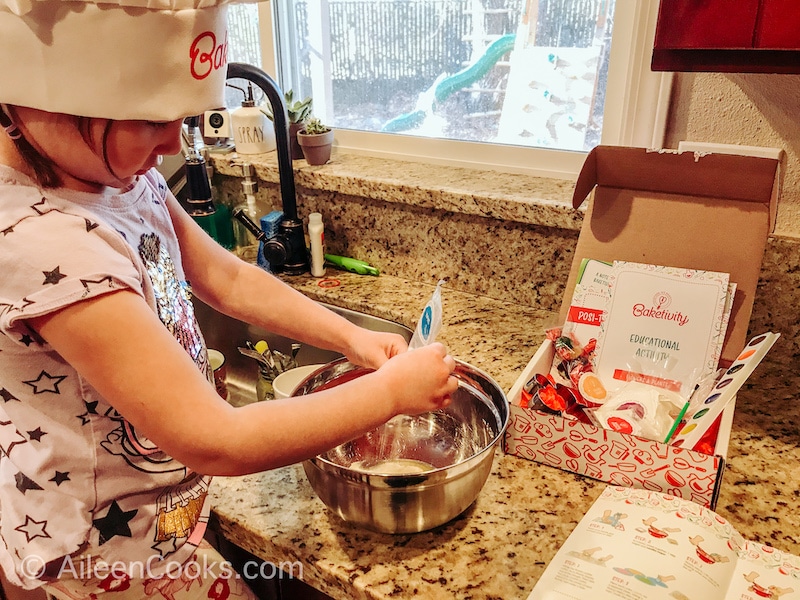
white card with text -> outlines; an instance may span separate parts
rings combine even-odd
[[[607,386],[614,390],[614,382],[619,382],[619,388],[628,380],[640,381],[677,392],[691,390],[698,379],[715,371],[719,360],[731,303],[729,299],[729,274],[716,272],[616,261],[610,279],[610,298],[598,341],[596,372]]]

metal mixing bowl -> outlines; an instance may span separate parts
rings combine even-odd
[[[361,437],[302,463],[310,484],[323,503],[345,520],[375,531],[389,533],[413,533],[427,530],[445,523],[462,513],[475,501],[490,472],[496,444],[501,439],[509,420],[508,402],[504,393],[493,379],[478,369],[460,361],[456,361],[455,375],[460,383],[450,405],[444,409],[416,416],[400,416]],[[306,378],[293,393],[294,397],[337,386],[371,371],[341,359],[330,363]],[[397,474],[398,464],[416,467]],[[391,461],[395,470],[380,467],[387,460]]]

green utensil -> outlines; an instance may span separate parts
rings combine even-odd
[[[368,275],[379,276],[379,270],[365,262],[357,259],[329,254],[323,254],[326,262],[348,271],[363,275]]]

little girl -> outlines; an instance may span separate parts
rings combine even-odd
[[[145,9],[135,0],[112,3],[0,0],[0,99],[0,269],[0,449],[0,563],[8,581],[26,588],[43,587],[57,598],[92,598],[104,592],[119,597],[220,598],[253,597],[241,581],[220,569],[191,578],[180,567],[200,560],[221,563],[221,557],[202,540],[209,512],[206,496],[211,475],[239,475],[295,463],[360,435],[400,413],[418,413],[445,406],[455,388],[454,361],[438,343],[408,353],[401,337],[365,330],[321,307],[255,266],[240,261],[208,237],[181,208],[154,167],[161,155],[179,153],[182,119],[223,105],[226,39],[224,5],[190,0],[151,0]],[[215,394],[203,337],[194,318],[191,295],[236,318],[319,347],[331,349],[377,371],[342,386],[303,397],[233,408]]]

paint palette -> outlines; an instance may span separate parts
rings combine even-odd
[[[671,445],[692,449],[700,440],[705,433],[709,429],[766,354],[780,336],[779,334],[768,332],[752,338],[733,363],[718,380],[702,402],[692,403],[684,418],[684,424],[672,440]]]

